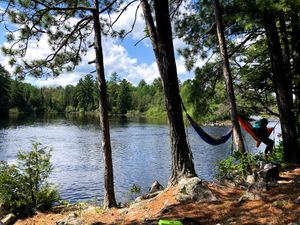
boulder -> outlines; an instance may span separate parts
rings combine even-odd
[[[149,193],[153,193],[164,189],[164,188],[157,180],[155,181],[154,182],[151,186],[149,190]]]
[[[0,222],[1,225],[3,224],[4,225],[9,225],[14,223],[16,218],[16,216],[12,213],[10,213],[6,215]]]
[[[234,179],[230,178],[221,178],[221,180],[220,178],[218,182],[220,185],[224,185],[222,186],[233,188],[239,186],[239,185]]]
[[[264,161],[258,161],[258,165],[259,169],[263,169],[264,167],[267,163]]]
[[[211,191],[207,186],[208,185],[204,185],[201,179],[197,177],[192,177],[194,178],[182,179],[179,183],[179,188],[181,195],[180,195],[182,199],[182,194],[185,195],[190,196],[186,198],[188,199],[192,199],[193,202],[205,202],[216,201],[217,199]]]
[[[136,198],[135,201],[136,202],[140,202],[142,200],[153,198],[160,194],[164,189],[164,188],[158,181],[154,181],[154,182],[149,189],[149,192],[143,195]]]
[[[259,182],[255,182],[251,184],[250,184],[247,190],[243,196],[241,196],[238,202],[241,203],[242,203],[247,200],[260,200],[262,199],[261,192],[269,190],[268,189],[268,184],[266,182],[262,181],[257,181]]]
[[[82,218],[79,218],[77,213],[71,213],[67,218],[62,221],[56,222],[55,225],[82,225],[86,224]]]
[[[296,204],[300,204],[300,196],[296,199],[295,199],[294,203]]]
[[[268,184],[266,182],[262,181],[257,181],[259,182],[256,182],[250,185],[249,186],[247,190],[247,192],[261,192],[266,191],[270,188],[268,188]]]
[[[241,203],[243,201],[248,200],[252,201],[253,200],[260,200],[262,199],[262,195],[261,197],[260,193],[256,192],[249,192],[247,191],[239,200],[238,202]]]
[[[194,202],[191,196],[186,194],[182,194],[180,193],[178,194],[177,194],[175,198],[178,202],[186,204]]]
[[[275,181],[279,180],[279,166],[271,163],[267,164],[266,164],[263,169],[258,172],[258,173],[259,178],[263,178],[261,179],[267,182],[270,181]]]
[[[248,175],[247,174],[246,181],[248,184],[252,184],[256,182],[255,176],[253,175]]]
[[[140,196],[135,199],[135,202],[140,202],[140,201],[156,197],[158,195],[163,192],[161,191],[156,191],[158,192],[151,193],[147,193],[141,196]]]

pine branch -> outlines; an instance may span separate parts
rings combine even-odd
[[[253,90],[255,91],[256,99],[263,107],[264,109],[272,115],[273,115],[279,118],[279,114],[271,110],[265,103],[261,98],[261,97],[257,91],[258,90]]]
[[[127,32],[126,33],[123,37],[124,38],[130,33],[132,32],[135,26],[137,20],[137,16],[138,10],[141,4],[141,2],[136,9],[135,14],[134,21],[131,27],[131,28],[132,29]]]
[[[112,26],[118,21],[121,16],[126,10],[130,5],[138,1],[139,0],[132,0],[134,1],[129,2],[121,11],[120,13],[114,21],[115,22],[112,22],[111,26]],[[141,4],[140,2],[139,6]]]
[[[53,11],[72,11],[77,10],[88,11],[92,11],[96,8],[90,7],[77,6],[75,7],[57,7],[48,5],[42,1],[35,0],[31,0],[35,3],[43,6],[47,9]],[[113,1],[115,2],[117,0]],[[64,1],[60,2],[63,3],[63,2]]]
[[[54,53],[47,56],[46,60],[47,62],[51,62],[57,55],[63,47],[67,44],[69,40],[72,36],[75,33],[86,26],[87,24],[93,20],[93,17],[90,15],[88,16],[77,22],[77,23],[74,28],[62,41],[60,45]],[[86,23],[83,23],[84,21]],[[81,25],[82,22],[83,24]]]
[[[250,40],[259,29],[260,28],[257,28],[253,30],[244,40],[229,53],[228,56],[230,59],[243,45],[244,47],[244,44]]]
[[[175,14],[179,9],[179,8],[181,5],[183,1],[184,0],[178,0],[178,2],[174,10],[171,12],[170,12],[169,16],[170,14],[170,18],[174,18],[173,17]]]

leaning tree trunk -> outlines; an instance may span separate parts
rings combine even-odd
[[[102,50],[101,33],[101,28],[99,15],[98,0],[95,1],[96,10],[93,11],[94,29],[95,35],[94,45],[96,57],[95,60],[97,77],[98,89],[100,98],[99,102],[100,120],[100,124],[102,131],[102,147],[103,151],[104,171],[104,204],[103,202],[105,208],[115,207],[117,206],[115,198],[114,187],[113,170],[112,155],[110,139],[110,135],[108,117],[107,91],[107,89],[104,72],[103,54]]]
[[[243,153],[245,152],[245,148],[239,123],[237,115],[238,117],[236,102],[233,85],[232,77],[229,62],[228,52],[227,51],[225,37],[224,32],[224,28],[222,23],[222,19],[220,11],[220,5],[218,0],[214,0],[213,3],[214,7],[215,17],[217,28],[217,34],[222,61],[223,67],[223,74],[225,81],[228,95],[228,99],[230,110],[230,114],[233,127],[233,132],[234,142],[236,147],[239,151]]]
[[[297,138],[295,118],[292,111],[293,107],[292,91],[292,87],[291,80],[284,68],[283,57],[282,55],[278,32],[276,27],[276,23],[274,14],[272,11],[264,10],[263,15],[264,24],[266,33],[271,60],[273,75],[272,79],[276,90],[276,96],[280,118],[282,133],[284,152],[284,160],[287,162],[300,162],[300,152]]]
[[[141,0],[143,10],[146,22],[155,55],[163,86],[169,126],[171,146],[172,168],[172,174],[169,180],[169,184],[176,184],[181,178],[197,176],[196,175],[191,151],[187,142],[183,120],[180,95],[179,94],[179,87],[173,44],[171,26],[169,15],[169,6],[167,0],[154,0],[154,5],[157,27],[155,27],[149,4],[147,0]]]

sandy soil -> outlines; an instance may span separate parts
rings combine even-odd
[[[277,225],[286,225],[293,222],[300,225],[300,205],[293,202],[300,194],[300,188],[295,185],[294,180],[296,177],[300,177],[300,165],[280,174],[283,180],[279,181],[279,186],[273,187],[269,190],[262,193],[262,200],[248,201],[248,200],[239,204],[238,200],[243,194],[245,190],[238,188],[230,188],[221,186],[215,183],[210,183],[209,187],[219,200],[215,202],[205,203],[197,203],[181,204],[176,201],[175,197],[178,192],[177,188],[173,187],[152,199],[145,200],[128,208],[104,210],[94,207],[90,207],[88,211],[83,211],[76,209],[80,219],[83,219],[84,224],[92,224],[96,225],[107,224],[119,224],[123,225],[136,224],[158,224],[158,219],[165,219],[178,220],[182,221],[184,225],[195,224],[204,224],[208,225],[213,224],[239,224],[256,225],[260,224]],[[40,211],[32,217],[19,220],[14,224],[19,225],[51,225],[68,217],[72,209],[61,211],[57,213],[51,212],[45,213]]]

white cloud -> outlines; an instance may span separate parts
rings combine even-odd
[[[136,2],[127,7],[126,11],[121,14],[123,15],[121,15],[113,26],[115,30],[120,30],[124,29],[129,32],[132,28],[133,24],[134,24],[134,27],[132,31],[129,35],[132,39],[137,40],[138,40],[142,39],[145,35],[144,29],[145,27],[145,23],[142,15],[142,11],[141,7],[138,8],[139,2]],[[118,17],[119,13],[114,13],[116,14],[111,15],[113,21]],[[134,23],[135,16],[136,14],[137,16],[135,22]],[[126,3],[125,4],[124,2],[123,7],[125,7]],[[137,15],[136,10],[138,10]]]
[[[103,44],[104,63],[106,76],[108,80],[113,72],[117,72],[121,78],[124,78],[130,82],[137,85],[139,81],[143,79],[147,82],[150,83],[159,76],[157,67],[155,62],[151,63],[150,65],[145,63],[139,64],[138,59],[130,57],[126,49],[121,45],[117,44],[115,40],[108,38],[103,38]],[[39,86],[65,86],[69,84],[75,85],[78,83],[79,79],[83,77],[87,74],[95,70],[94,64],[90,65],[89,66],[88,62],[93,60],[95,56],[93,47],[91,48],[83,59],[79,66],[74,70],[76,71],[63,74],[55,78],[44,78],[36,79],[31,77],[27,77],[25,81],[33,84]],[[28,50],[28,59],[30,56],[31,59],[44,56],[45,57],[49,51],[46,47],[39,51],[38,48],[30,46]],[[48,46],[47,44],[42,46]]]
[[[103,42],[104,60],[105,67],[107,78],[114,72],[116,72],[123,78],[134,84],[136,84],[143,79],[147,82],[152,82],[158,75],[158,70],[155,62],[151,63],[150,65],[145,63],[139,63],[138,58],[133,58],[128,55],[128,51],[121,45],[117,45],[112,39],[105,39],[104,44]]]
[[[140,80],[144,79],[147,83],[151,83],[155,78],[159,77],[159,74],[156,62],[153,62],[149,64],[145,63],[139,63],[138,59],[130,57],[127,50],[121,45],[116,43],[117,41],[107,38],[103,38],[104,63],[106,76],[108,80],[113,72],[117,72],[121,78],[124,78],[135,85],[139,83]],[[65,86],[69,84],[76,85],[83,76],[95,70],[94,65],[89,65],[88,62],[94,59],[94,49],[91,48],[78,67],[72,72],[66,73],[61,75],[56,78],[44,78],[36,79],[28,76],[25,81],[38,86]],[[45,57],[50,50],[46,37],[43,36],[37,48],[36,44],[30,45],[27,56],[25,58],[29,59]],[[178,76],[182,80],[190,79],[193,75],[185,69],[183,56],[176,59]],[[7,58],[0,56],[0,62],[8,68],[7,63]]]
[[[139,64],[138,66],[130,68],[130,72],[128,75],[127,79],[130,81],[131,81],[136,84],[137,83],[141,80],[143,79],[144,80],[148,83],[151,83],[155,78],[159,77],[159,73],[158,70],[157,65],[154,61],[153,63],[149,65],[147,64]]]
[[[160,75],[155,61],[146,63],[142,63],[137,57],[132,57],[124,46],[117,40],[106,37],[106,38],[103,37],[103,43],[104,63],[107,80],[113,72],[117,72],[121,77],[126,79],[133,84],[137,84],[142,78],[148,83],[150,83]],[[36,79],[28,77],[26,81],[38,86],[65,86],[69,84],[75,85],[83,76],[95,70],[94,65],[89,65],[88,62],[93,60],[95,56],[93,47],[91,48],[80,64],[75,70],[75,71],[63,74],[56,78],[40,79]],[[34,42],[30,43],[25,59],[45,58],[51,50],[47,40],[47,36],[43,35],[38,43]],[[116,30],[123,29],[130,30],[133,23],[135,12],[138,4],[132,4],[119,19],[114,26]],[[139,8],[138,14],[134,30],[125,38],[130,38],[135,41],[141,40],[145,35],[144,31],[145,23],[142,15],[141,8]],[[193,77],[193,74],[185,70],[183,57],[177,55],[177,67],[179,79],[185,80]],[[175,50],[183,47],[186,45],[179,39],[174,39],[174,46]],[[147,39],[142,41],[141,45],[148,49],[145,54],[151,49],[152,50],[149,39]],[[8,70],[7,64],[8,59],[0,55],[0,63],[5,65]],[[116,18],[116,14],[111,17]],[[71,21],[75,23],[77,21]]]
[[[5,67],[5,69],[9,71],[10,73],[11,71],[10,66],[8,64],[8,58],[7,58],[1,54],[0,55],[0,64]]]
[[[46,86],[63,86],[63,87],[67,85],[76,85],[82,76],[81,74],[74,72],[70,73],[69,73],[61,75],[55,78],[37,78],[27,77],[25,81],[39,87]]]

